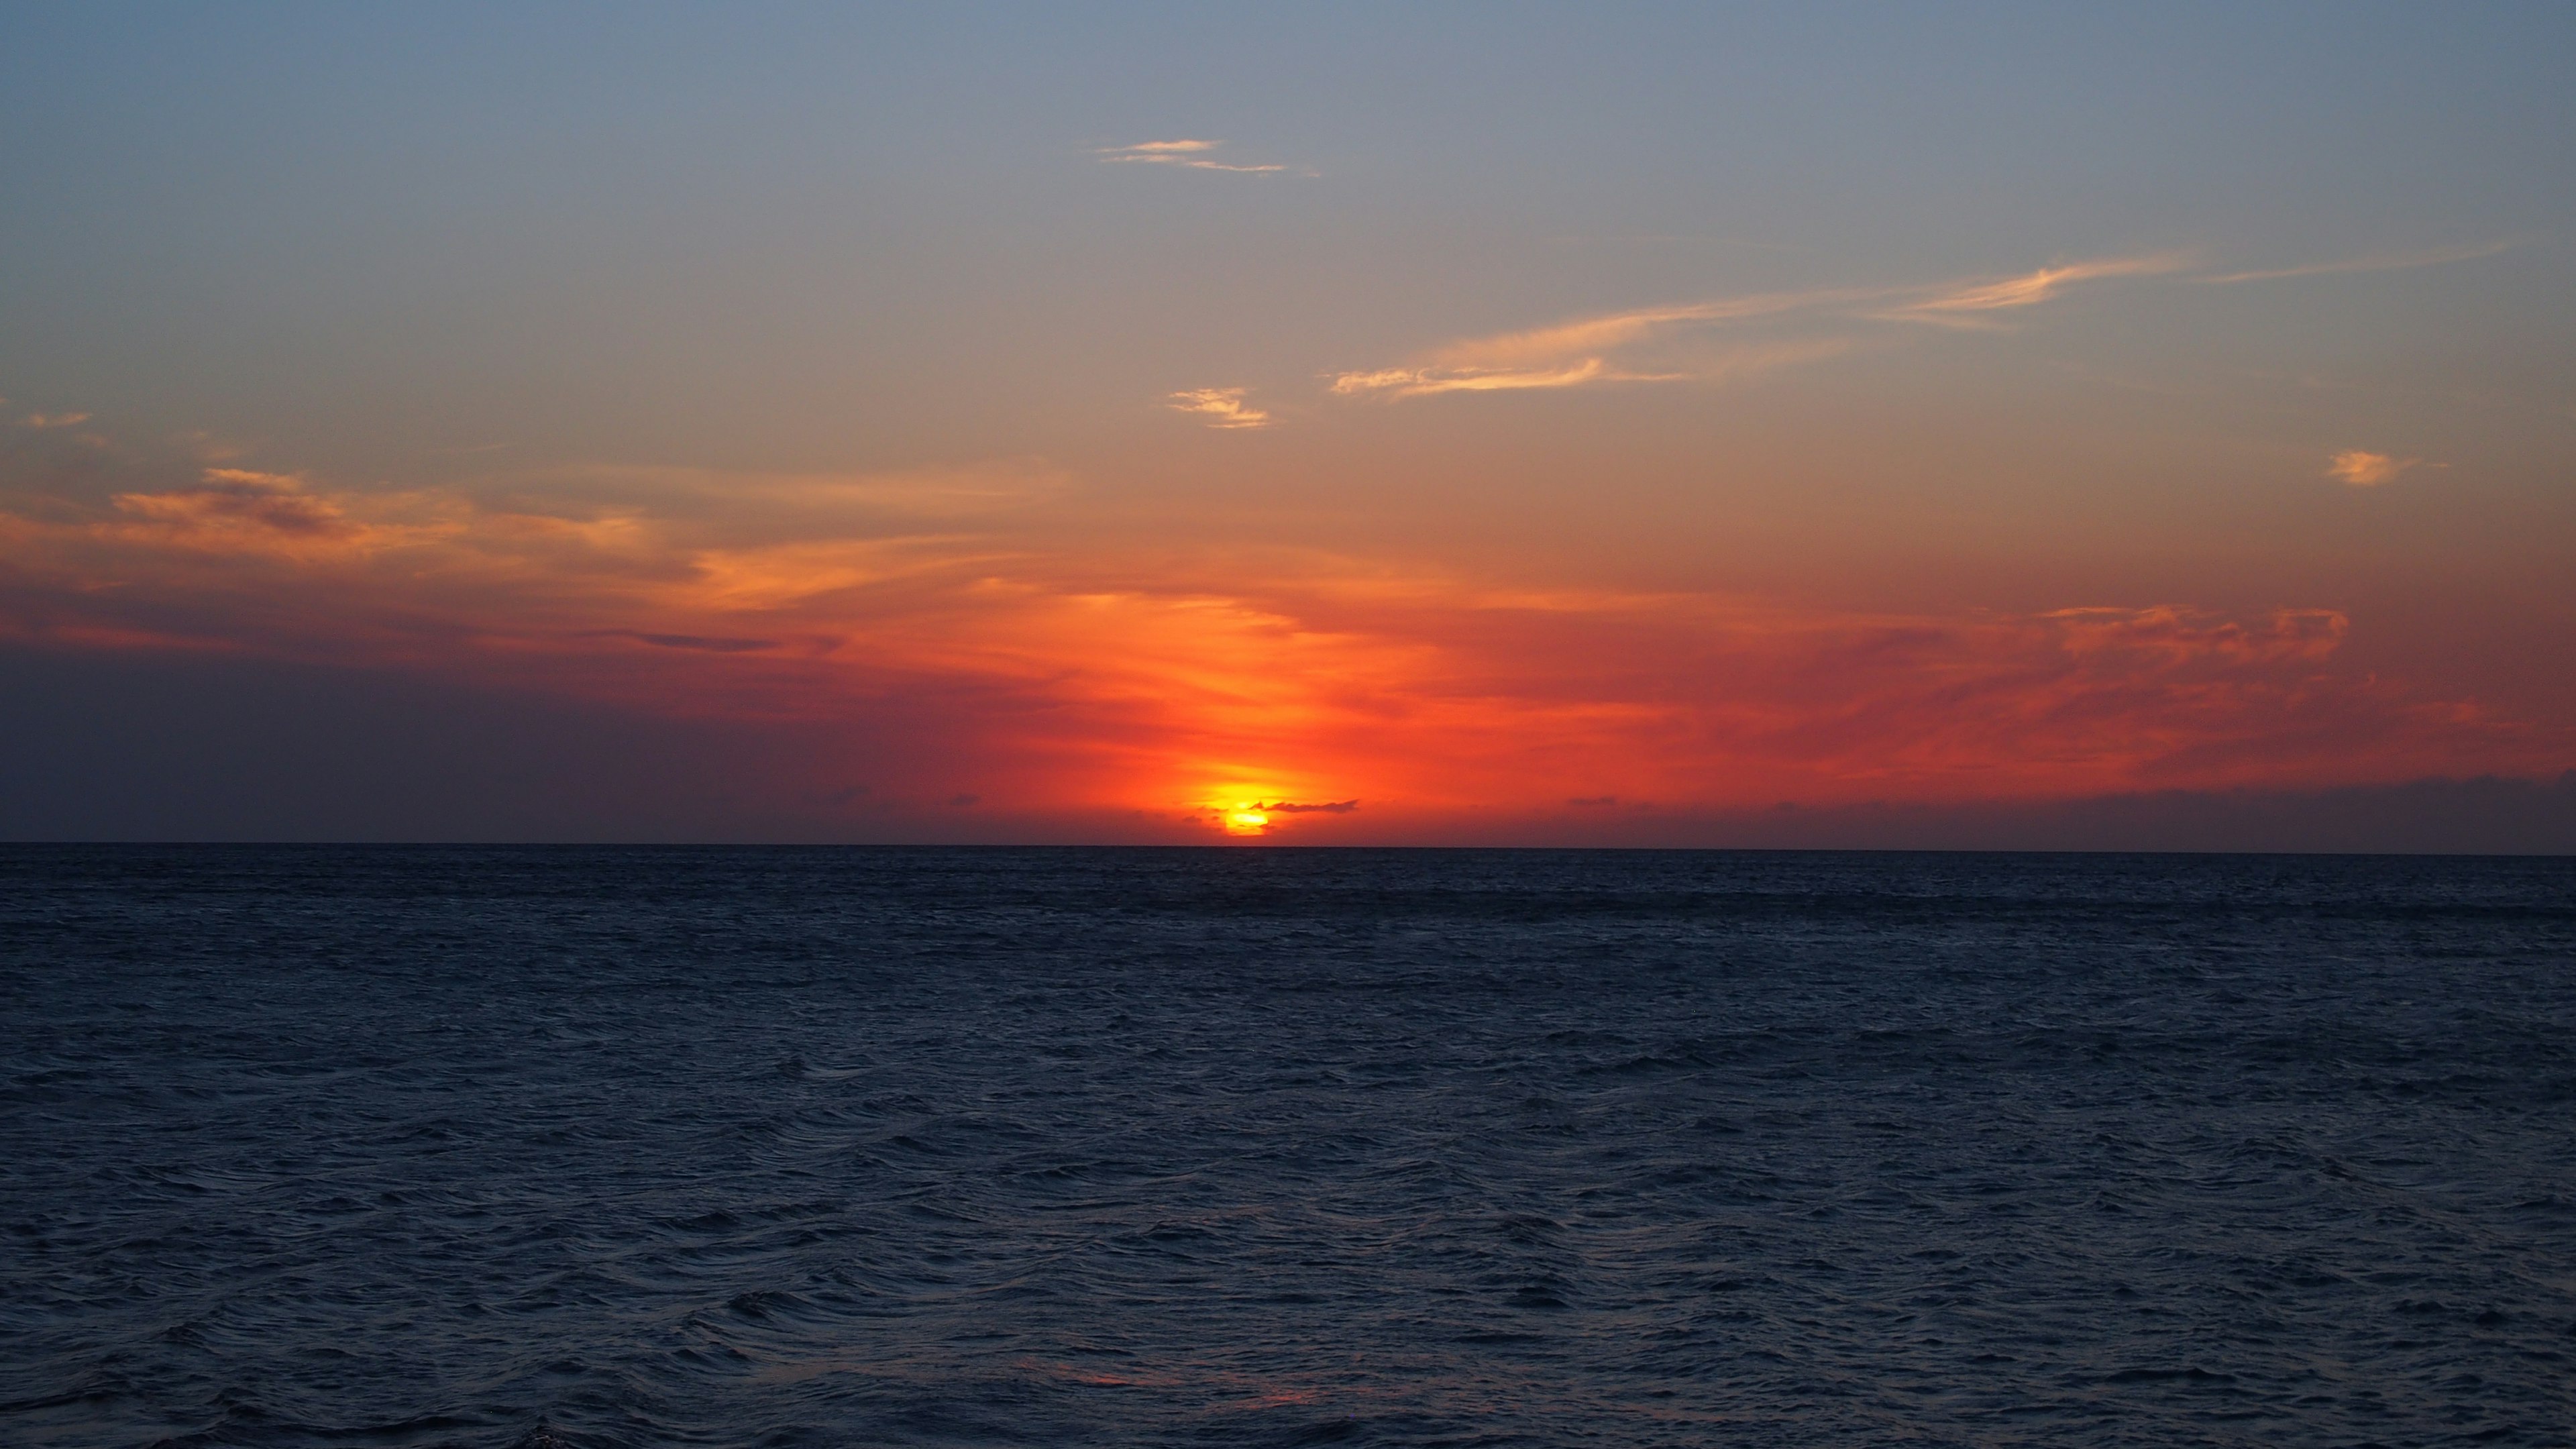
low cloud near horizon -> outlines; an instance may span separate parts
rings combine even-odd
[[[872,783],[805,783],[763,772],[758,762],[782,754],[819,760],[825,741],[813,726],[788,722],[658,717],[519,691],[463,687],[381,670],[178,655],[63,652],[0,644],[0,670],[29,687],[0,698],[0,729],[22,748],[0,759],[0,841],[994,843],[1180,844],[1216,837],[1173,811],[1029,812],[987,798],[972,810],[954,803],[973,794],[899,780],[899,760],[858,744],[887,773]],[[2052,800],[1745,808],[1714,811],[1592,797],[1565,802],[1578,809],[1391,820],[1369,830],[1366,813],[1296,815],[1300,843],[1592,845],[1775,849],[2197,850],[2576,854],[2576,771],[2553,778],[2434,778],[2322,789],[2127,792]]]
[[[1064,490],[1033,464],[849,479],[564,469],[486,485],[389,490],[334,487],[305,473],[171,464],[116,480],[86,454],[54,484],[24,457],[0,500],[0,640],[37,655],[365,669],[650,719],[801,731],[814,755],[764,749],[757,773],[791,796],[840,789],[852,772],[905,775],[923,800],[979,795],[987,815],[1023,820],[1171,815],[1247,799],[1331,802],[1279,814],[1340,816],[1365,796],[1370,820],[1435,836],[1480,816],[1539,819],[1565,799],[1653,800],[1709,816],[1793,798],[1828,807],[1891,798],[1930,807],[2166,790],[2318,789],[2457,774],[2551,776],[2576,754],[2568,731],[2341,663],[2353,625],[2341,610],[2292,607],[2234,614],[2182,605],[2085,604],[2031,612],[1888,613],[1742,595],[1593,588],[1538,592],[1419,565],[1251,547],[1149,564],[1094,541],[1070,550],[1027,528]],[[864,738],[882,764],[871,768],[824,741]]]
[[[2152,17],[2011,27],[1668,7],[1565,22],[1390,7],[1337,18],[1207,10],[992,23],[962,11],[660,12],[601,47],[570,20],[479,46],[434,8],[377,7],[126,21],[67,6],[0,51],[0,108],[41,141],[0,160],[0,694],[20,722],[0,757],[129,740],[139,773],[249,834],[347,802],[431,829],[902,839],[1718,842],[2041,815],[2088,800],[2306,798],[2445,780],[2554,781],[2576,764],[2576,507],[2565,136],[2576,106],[2548,64],[2576,25],[2533,9],[2492,25]],[[100,765],[98,822],[169,820]],[[302,710],[381,738],[314,736]],[[397,802],[366,780],[444,781]],[[306,804],[268,813],[251,775]]]

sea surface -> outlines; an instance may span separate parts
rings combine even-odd
[[[1503,1445],[2576,1444],[2576,860],[1432,851],[0,847],[0,1444],[27,1446]]]

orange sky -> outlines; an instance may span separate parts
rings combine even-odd
[[[18,642],[54,649],[209,652],[390,667],[656,713],[828,725],[902,709],[916,738],[893,778],[857,758],[780,759],[774,768],[817,788],[863,775],[853,809],[926,809],[968,796],[990,816],[1163,821],[1175,828],[1315,839],[1427,837],[1653,810],[2052,798],[2164,789],[2307,788],[2461,773],[2548,774],[2572,757],[2565,729],[2346,664],[2351,620],[2336,608],[2289,606],[2233,613],[2178,603],[1906,612],[1794,604],[1747,594],[1535,583],[1390,551],[1372,558],[1294,546],[1048,548],[1009,517],[1059,505],[1072,483],[1034,467],[887,477],[576,476],[486,489],[353,490],[233,465],[196,465],[195,477],[89,497],[23,498],[0,525]]]
[[[1648,822],[1799,806],[1971,807],[2161,792],[2304,791],[2493,775],[2546,782],[2576,764],[2576,316],[2567,106],[2532,39],[2397,22],[2330,36],[2266,21],[2213,52],[2189,19],[1856,36],[1778,15],[1729,27],[1679,11],[1573,30],[1534,18],[1463,39],[1431,14],[1332,21],[1335,43],[1262,56],[1137,20],[1005,38],[943,20],[882,36],[861,21],[653,22],[595,72],[539,63],[588,52],[543,15],[499,51],[453,47],[433,17],[176,19],[164,30],[22,19],[9,112],[56,139],[4,165],[0,287],[0,669],[14,659],[298,666],[739,731],[731,790],[792,804],[819,836],[1424,842],[1660,839]],[[42,727],[79,735],[92,705],[64,700]],[[180,107],[178,75],[223,103]]]

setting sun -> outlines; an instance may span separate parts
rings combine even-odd
[[[2449,25],[2432,11],[2209,25],[2128,6],[2169,43],[1962,21],[1843,23],[1685,6],[1506,25],[1474,7],[1367,7],[1274,55],[1256,11],[1198,28],[1097,17],[1037,37],[987,20],[662,10],[575,77],[428,7],[205,7],[201,24],[0,7],[0,122],[48,143],[1,154],[0,837],[750,839],[853,843],[1663,846],[2063,842],[2060,819],[2150,842],[2357,846],[2353,819],[2501,848],[2576,776],[2576,611],[2575,364],[2537,339],[2576,337],[2575,99],[2547,61],[2576,43],[2576,7]],[[585,21],[526,19],[526,42],[591,56]],[[1206,91],[1209,62],[1277,77]]]
[[[463,1449],[648,1449],[751,1441],[1783,1443],[2549,1440],[2576,1420],[2576,1139],[2544,1108],[2576,1083],[2576,17],[2576,0],[1541,4],[1084,4],[1,2],[0,272],[0,1147],[5,1179],[0,1445],[431,1439]]]

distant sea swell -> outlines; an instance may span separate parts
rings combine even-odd
[[[2569,1444],[2576,1422],[2576,860],[1225,850],[684,850],[5,847],[0,865],[0,1440],[23,1445],[510,1445],[542,1422],[562,1445],[1087,1444]]]

